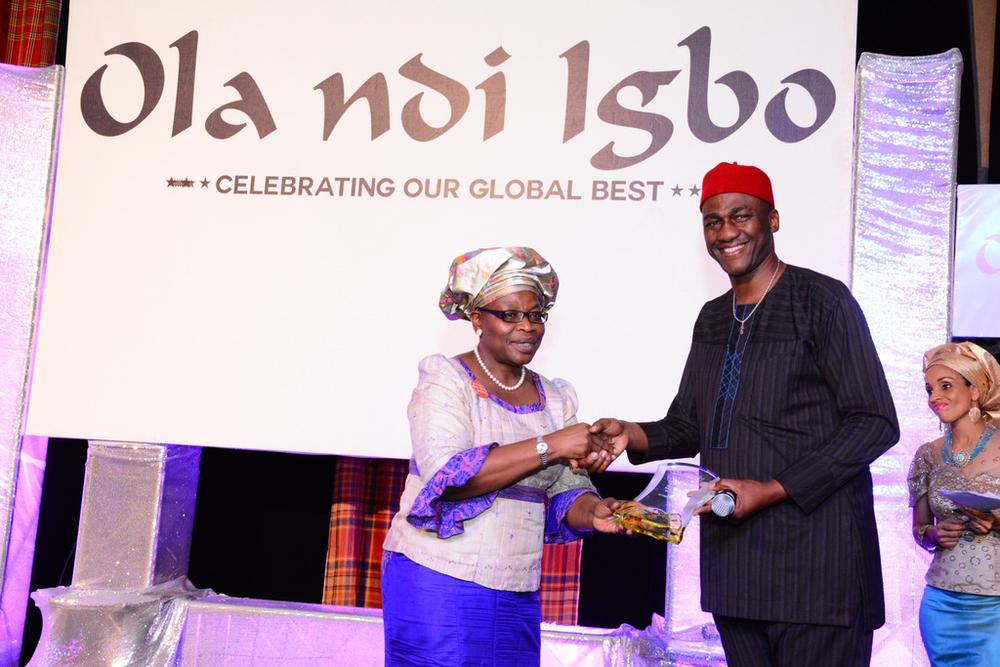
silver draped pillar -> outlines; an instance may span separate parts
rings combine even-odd
[[[926,665],[927,661],[919,636],[917,617],[929,556],[913,544],[906,475],[914,453],[923,442],[938,436],[937,421],[929,412],[923,387],[922,355],[925,350],[950,339],[950,296],[960,90],[962,62],[957,48],[942,54],[923,57],[896,57],[863,53],[857,69],[855,127],[853,292],[865,312],[895,402],[901,430],[900,442],[872,465],[887,609],[887,624],[875,634],[873,664]]]
[[[51,208],[56,158],[56,143],[64,77],[63,67],[31,68],[0,64],[0,251],[0,583],[0,665],[18,665],[36,532],[47,439],[23,435],[29,397],[29,382]]]

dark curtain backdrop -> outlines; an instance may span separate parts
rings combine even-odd
[[[1000,50],[994,46],[993,54],[994,58],[993,65],[993,80],[990,109],[990,130],[988,155],[989,159],[989,183],[1000,183]],[[998,11],[995,22],[996,38],[1000,42],[1000,11]]]

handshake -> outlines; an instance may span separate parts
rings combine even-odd
[[[567,463],[574,471],[603,472],[626,449],[634,438],[628,423],[613,418],[601,418],[593,424],[578,423],[546,435],[545,439],[549,447],[549,460]]]

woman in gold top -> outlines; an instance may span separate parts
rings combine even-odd
[[[924,354],[925,383],[929,405],[946,429],[943,436],[922,446],[915,455],[908,477],[914,537],[920,546],[934,553],[920,610],[920,630],[932,665],[1000,665],[1000,538],[1000,504],[981,503],[975,508],[971,499],[958,499],[962,507],[947,496],[955,492],[1000,495],[1000,436],[996,435],[1000,414],[1000,367],[991,354],[974,344],[965,342],[940,345]]]

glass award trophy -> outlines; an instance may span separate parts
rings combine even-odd
[[[633,501],[624,501],[621,507],[612,514],[615,522],[627,530],[678,545],[683,537],[684,530],[697,509],[711,502],[717,494],[708,487],[720,478],[706,468],[689,463],[670,462],[659,465],[648,485]]]

